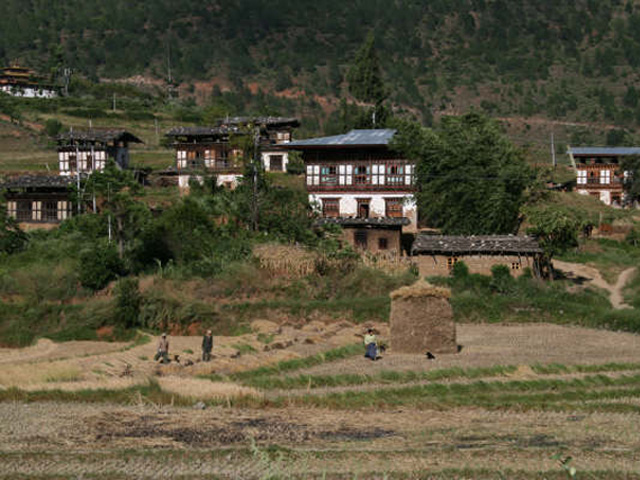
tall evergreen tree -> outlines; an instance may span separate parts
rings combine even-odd
[[[373,33],[369,33],[366,40],[357,53],[353,65],[348,72],[347,79],[349,86],[349,92],[358,100],[365,103],[380,104],[387,97],[387,92],[382,79],[380,64],[375,47],[375,38]]]

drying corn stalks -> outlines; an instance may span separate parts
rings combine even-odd
[[[314,273],[318,255],[302,247],[290,245],[266,244],[255,246],[253,252],[255,257],[258,259],[260,267],[273,275],[284,275],[292,277],[302,277]]]

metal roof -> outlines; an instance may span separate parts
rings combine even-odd
[[[58,137],[58,141],[67,141],[96,142],[105,143],[113,141],[124,141],[136,143],[144,143],[143,141],[131,133],[123,129],[72,129],[67,132],[61,133]]]
[[[396,132],[396,129],[363,129],[361,130],[352,130],[346,134],[293,141],[287,144],[287,148],[294,147],[340,146],[387,146]]]
[[[569,147],[569,153],[576,155],[612,156],[640,155],[640,147]]]
[[[412,255],[419,254],[485,254],[489,255],[502,254],[530,254],[543,253],[535,237],[525,236],[503,235],[479,236],[449,236],[439,235],[419,234],[412,246]]]
[[[410,224],[410,220],[404,217],[394,218],[389,217],[375,218],[340,217],[324,217],[319,219],[315,223],[316,225],[321,226],[331,224],[339,225],[345,227],[350,227],[373,228],[377,227],[384,228],[405,226]]]

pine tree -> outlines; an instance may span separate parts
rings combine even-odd
[[[349,91],[357,100],[368,103],[379,104],[386,98],[387,92],[383,82],[382,77],[379,60],[375,48],[375,37],[371,32],[357,54],[354,63],[347,75],[347,79],[349,86]]]

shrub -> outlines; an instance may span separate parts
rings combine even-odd
[[[136,327],[140,325],[140,310],[142,299],[139,289],[139,283],[137,278],[126,277],[119,280],[115,287],[116,305],[116,323],[127,329]]]
[[[286,169],[288,174],[296,175],[300,175],[304,173],[305,169],[305,165],[302,159],[299,154],[294,154],[294,152],[289,152],[289,160]]]
[[[511,291],[513,286],[513,279],[511,276],[509,268],[505,265],[494,265],[491,269],[492,277],[490,285],[491,290],[495,292],[502,293],[507,293]]]
[[[122,273],[123,269],[123,265],[122,261],[119,257],[115,246],[103,243],[97,243],[92,247],[82,252],[80,256],[79,273],[80,281],[83,286],[92,290],[100,290]]]
[[[45,128],[46,134],[50,137],[54,137],[59,134],[63,127],[62,123],[59,120],[51,118],[46,120],[45,124]]]

